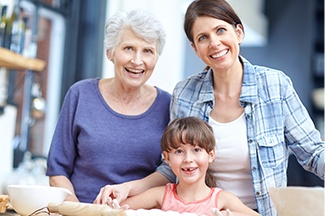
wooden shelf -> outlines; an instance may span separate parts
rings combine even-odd
[[[46,64],[45,61],[38,59],[27,58],[22,56],[22,55],[15,53],[7,49],[3,48],[0,47],[0,67],[5,67],[9,69],[18,70],[30,70],[37,71],[39,72],[44,70]]]

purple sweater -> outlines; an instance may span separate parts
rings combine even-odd
[[[165,128],[169,122],[169,114],[170,94],[158,88],[158,95],[152,106],[144,114],[133,116],[128,116],[117,113],[109,107],[100,93],[98,86],[99,78],[79,81],[70,88],[65,98],[54,134],[48,156],[46,175],[51,176],[63,175],[70,179],[74,187],[76,195],[81,202],[85,202],[92,203],[102,187],[108,184],[115,184],[142,178],[153,172],[161,162],[161,158],[160,139]]]

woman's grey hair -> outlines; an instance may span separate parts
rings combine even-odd
[[[105,49],[111,54],[113,53],[115,48],[118,44],[120,39],[120,35],[125,28],[131,28],[136,35],[149,42],[156,42],[157,54],[161,55],[165,44],[166,36],[164,29],[162,24],[157,18],[147,11],[140,9],[136,9],[138,10],[133,10],[129,13],[125,12],[119,12],[112,16],[106,21],[105,34],[105,39],[104,41],[105,45]]]

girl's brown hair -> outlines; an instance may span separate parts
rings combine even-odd
[[[206,16],[222,20],[236,27],[239,23],[242,27],[242,29],[244,33],[244,28],[242,22],[232,7],[224,0],[194,0],[188,7],[185,15],[184,24],[184,30],[186,34],[186,35],[190,42],[193,42],[192,28],[195,21],[198,17]]]
[[[180,145],[185,144],[190,144],[194,146],[198,146],[204,149],[209,153],[215,149],[216,144],[214,135],[212,127],[208,123],[203,120],[196,117],[186,117],[182,118],[176,118],[169,124],[165,130],[161,140],[161,147],[162,151],[169,152],[173,149],[177,149]],[[216,181],[209,171],[207,171],[206,178],[206,184],[210,187],[216,187]]]

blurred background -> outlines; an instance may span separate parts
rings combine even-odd
[[[192,74],[200,72],[205,66],[195,55],[183,31],[183,18],[185,11],[192,0],[42,0],[0,0],[1,15],[0,28],[0,96],[0,190],[5,191],[8,184],[48,184],[48,179],[44,176],[47,155],[60,108],[68,88],[76,81],[87,78],[113,76],[113,66],[106,58],[104,48],[104,30],[106,18],[120,10],[128,11],[137,8],[149,9],[163,22],[167,35],[166,45],[149,83],[171,92],[177,82]],[[262,65],[282,70],[291,78],[298,94],[324,138],[324,0],[228,0],[243,21],[246,33],[244,42],[241,46],[241,54],[254,64]],[[298,165],[294,157],[290,156],[288,172],[288,185],[299,186],[324,186],[324,182],[305,171]]]

